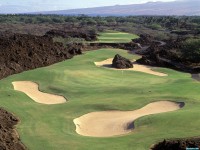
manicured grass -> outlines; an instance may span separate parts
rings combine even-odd
[[[122,72],[117,70],[96,67],[93,62],[100,61],[113,57],[117,53],[130,59],[134,59],[138,57],[127,53],[125,50],[109,49],[102,49],[100,50],[87,52],[87,53],[59,63],[46,67],[13,75],[0,81],[0,106],[17,115],[21,121],[17,126],[17,130],[23,143],[31,150],[100,150],[104,149],[115,150],[147,150],[154,143],[165,138],[176,138],[198,136],[200,129],[200,93],[199,95],[200,84],[190,78],[190,74],[178,72],[170,69],[159,68],[158,70],[170,75],[166,77],[160,77],[139,72],[129,71]],[[73,119],[93,111],[114,110],[132,110],[140,108],[151,102],[162,100],[184,101],[187,105],[182,109],[177,111],[154,115],[146,116],[139,119],[135,122],[135,130],[128,135],[108,138],[96,138],[80,136],[75,131],[75,126],[73,123]],[[41,90],[50,93],[60,94],[66,97],[69,101],[65,104],[51,105],[38,104],[23,93],[13,90],[12,81],[20,81],[23,80],[29,80],[39,83]]]
[[[126,43],[131,42],[132,39],[138,38],[138,36],[134,34],[124,33],[126,32],[110,31],[105,31],[107,32],[103,32],[99,33],[98,40],[95,42],[102,43]]]

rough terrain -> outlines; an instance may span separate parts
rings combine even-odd
[[[53,29],[55,30],[51,30],[47,32],[46,32],[45,36],[55,37],[70,38],[81,38],[86,40],[87,41],[93,41],[97,40],[97,36],[96,32],[90,31],[84,31],[86,32],[80,31],[69,31],[57,30]]]
[[[154,66],[170,68],[185,72],[194,73],[199,73],[200,71],[200,61],[197,59],[186,59],[181,52],[181,49],[183,49],[184,42],[187,40],[182,38],[176,38],[178,39],[174,40],[171,39],[164,42],[160,41],[157,42],[153,40],[152,41],[149,46],[142,50],[140,50],[136,51],[137,54],[142,55],[142,58],[136,61],[139,63]],[[149,44],[149,39],[142,35],[140,40],[135,40],[136,43],[136,41],[138,42],[145,46],[144,44],[145,39]]]
[[[0,150],[25,150],[26,148],[21,142],[19,138],[19,136],[15,130],[15,126],[19,121],[19,119],[17,118],[12,114],[5,110],[1,108],[0,109]]]
[[[1,79],[10,75],[13,74],[32,69],[36,68],[50,65],[57,62],[72,58],[74,55],[81,54],[81,49],[82,47],[79,43],[79,45],[74,44],[67,48],[64,47],[62,43],[55,43],[51,37],[29,35],[21,34],[5,33],[1,33],[0,36],[0,58],[1,56],[0,65],[0,79]]]
[[[200,148],[200,138],[193,138],[189,139],[185,139],[169,140],[164,140],[161,142],[160,142],[151,148],[153,150],[186,150],[186,148]]]

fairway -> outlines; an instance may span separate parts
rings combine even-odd
[[[133,41],[131,40],[139,37],[137,35],[123,32],[115,31],[107,31],[99,33],[98,40],[94,42],[101,43],[127,43]]]
[[[164,68],[154,68],[153,71],[161,72],[168,75],[163,77],[153,75],[142,72],[138,72],[129,70],[120,71],[102,67],[97,67],[93,62],[100,62],[109,58],[113,58],[117,54],[132,60],[138,58],[138,56],[133,55],[124,50],[116,49],[101,49],[94,51],[89,51],[82,55],[77,56],[72,59],[68,60],[46,67],[36,69],[7,77],[7,78],[0,80],[0,106],[13,113],[20,118],[20,122],[16,127],[22,141],[30,150],[100,150],[104,149],[115,150],[148,150],[152,144],[165,139],[199,136],[200,132],[200,118],[199,114],[200,98],[199,92],[200,84],[191,78],[190,74]],[[76,127],[73,120],[89,113],[105,111],[130,111],[139,109],[151,103],[159,101],[184,102],[185,106],[181,109],[174,111],[157,114],[147,115],[139,118],[134,121],[134,130],[128,134],[109,137],[93,137],[83,136],[76,133]],[[34,101],[24,93],[19,91],[14,90],[12,83],[16,81],[31,81],[39,84],[39,88],[41,92],[63,96],[67,99],[66,103],[51,105],[42,104]]]

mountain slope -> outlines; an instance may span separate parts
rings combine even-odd
[[[91,16],[96,15],[104,16],[111,15],[116,16],[121,15],[119,16],[136,15],[189,15],[187,16],[196,15],[200,15],[200,1],[198,0],[186,0],[182,1],[178,0],[180,1],[166,2],[150,2],[143,4],[122,5],[120,5],[101,7],[89,8],[81,9],[63,10],[59,11],[41,12],[39,13],[44,14],[55,14],[72,15],[76,15],[80,14],[91,15]]]

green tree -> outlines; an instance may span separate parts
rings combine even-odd
[[[186,60],[197,63],[200,63],[200,39],[190,39],[186,40],[183,44],[183,48],[181,50],[183,58]]]

